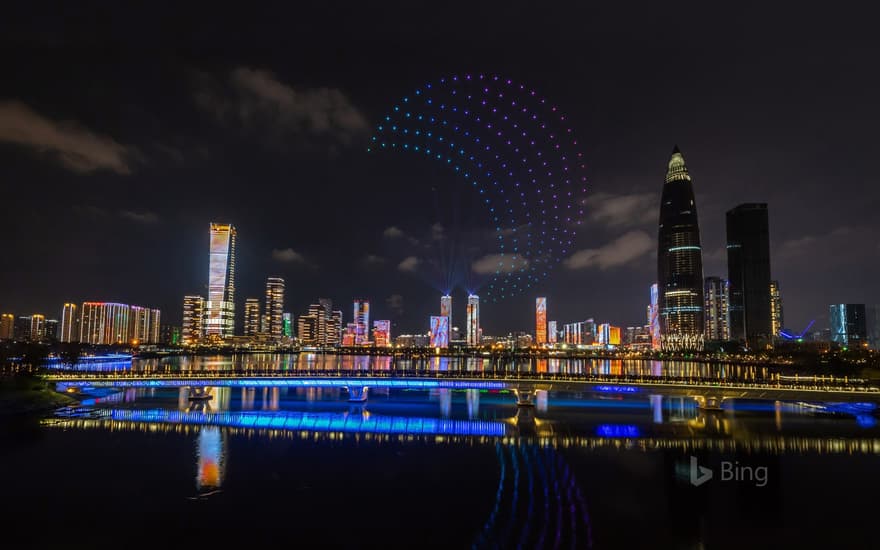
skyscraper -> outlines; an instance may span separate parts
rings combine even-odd
[[[181,341],[183,345],[193,345],[198,343],[204,336],[204,315],[205,301],[203,297],[190,295],[191,296],[184,296],[183,311],[183,318],[181,334]]]
[[[546,301],[546,297],[538,297],[536,300],[536,343],[540,345],[547,343],[547,320]]]
[[[440,309],[440,316],[447,316],[451,327],[453,323],[452,320],[452,299],[451,295],[447,295],[441,296]]]
[[[148,339],[149,325],[150,320],[149,309],[139,306],[131,305],[129,315],[129,338],[132,342],[139,343],[146,343]]]
[[[275,339],[280,339],[283,334],[283,318],[284,298],[285,284],[283,278],[271,277],[267,279],[266,287],[265,308],[265,315],[268,321],[268,334]]]
[[[80,342],[92,344],[116,344],[129,342],[130,318],[130,306],[125,304],[101,302],[84,302],[81,309],[80,326]]]
[[[258,298],[247,298],[245,304],[245,308],[244,312],[245,316],[244,333],[247,336],[255,336],[261,332],[261,325],[260,302]]]
[[[150,343],[157,344],[161,342],[161,313],[159,309],[153,308],[149,310],[150,314],[150,322],[148,334],[148,342]]]
[[[449,318],[445,316],[430,316],[430,346],[437,348],[447,348],[449,343]]]
[[[691,179],[682,155],[676,145],[669,162],[662,194],[659,223],[658,272],[659,296],[659,316],[662,348],[669,351],[688,350],[701,350],[703,346],[704,319],[702,254],[696,204]]]
[[[293,323],[292,314],[289,312],[284,312],[282,315],[282,337],[287,338],[293,338]]]
[[[13,339],[14,337],[15,318],[14,314],[9,313],[0,314],[0,340],[6,340]]]
[[[79,341],[79,337],[77,307],[75,303],[65,303],[62,311],[59,341],[66,343]]]
[[[41,314],[32,314],[30,318],[31,319],[30,328],[30,341],[35,342],[39,342],[45,340],[46,335],[45,324],[45,316]]]
[[[235,287],[235,258],[236,230],[234,226],[230,224],[210,223],[210,251],[208,297],[205,309],[205,334],[225,337],[234,335],[235,313],[234,301]]]
[[[369,320],[370,316],[369,307],[369,301],[361,299],[356,299],[354,302],[354,311],[353,322],[356,326],[355,345],[361,345],[366,344],[369,340]]]
[[[728,277],[730,284],[730,339],[744,342],[749,349],[762,349],[772,342],[770,281],[771,281],[769,242],[769,226],[767,205],[763,203],[749,203],[740,205],[726,213],[727,250],[728,262]]]
[[[831,331],[831,341],[845,347],[860,347],[867,346],[867,323],[866,308],[864,304],[834,304],[829,307],[829,318]]]
[[[782,304],[781,295],[778,281],[772,280],[770,283],[770,294],[771,336],[774,338],[778,337],[784,325],[783,305]]]
[[[707,340],[718,341],[725,341],[730,339],[729,322],[729,284],[727,280],[719,277],[710,276],[705,278],[705,336]]]
[[[467,315],[466,320],[467,324],[466,335],[466,341],[468,346],[476,346],[480,344],[480,325],[479,314],[480,300],[478,295],[470,294],[467,300]]]
[[[553,344],[557,343],[558,336],[557,327],[557,321],[548,321],[548,343]]]
[[[390,330],[391,320],[375,320],[373,323],[374,346],[379,347],[387,347],[391,345],[391,339]]]
[[[661,350],[660,322],[659,317],[659,285],[655,283],[650,286],[650,302],[648,308],[648,323],[650,332],[651,346],[652,350]]]
[[[307,314],[299,316],[297,322],[297,336],[303,345],[314,346],[339,346],[342,339],[342,312],[338,310],[332,311],[332,301],[322,297],[318,302],[310,305]],[[353,336],[351,341],[350,345],[355,345]]]

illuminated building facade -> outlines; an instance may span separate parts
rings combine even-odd
[[[129,340],[133,343],[159,343],[159,330],[160,314],[158,310],[132,305],[130,309],[129,317],[130,321],[129,334]]]
[[[204,335],[204,321],[205,301],[203,297],[190,295],[191,296],[184,296],[183,311],[183,318],[181,330],[181,343],[184,345],[191,345],[196,344],[201,341]]]
[[[30,341],[35,342],[45,341],[46,337],[45,316],[41,314],[32,314],[30,317],[30,324],[29,337]]]
[[[77,313],[77,305],[74,303],[65,303],[63,306],[59,336],[59,341],[64,343],[75,342],[79,342],[79,319]]]
[[[865,304],[834,304],[829,307],[830,333],[831,341],[843,347],[854,348],[867,347],[867,313]]]
[[[713,341],[725,341],[730,340],[729,321],[729,282],[725,279],[713,276],[705,278],[704,298],[705,302],[705,339]]]
[[[749,203],[740,205],[726,213],[728,276],[730,287],[730,339],[742,342],[750,349],[763,349],[772,342],[770,283],[771,279],[769,241],[769,226],[767,205],[763,203]]]
[[[0,314],[0,340],[10,340],[14,338],[15,319],[14,314],[9,313]]]
[[[100,302],[84,302],[81,309],[80,324],[80,342],[91,344],[120,344],[129,342],[130,318],[130,306],[124,304]]]
[[[215,336],[226,337],[234,335],[235,311],[234,301],[235,297],[235,264],[236,230],[234,226],[230,224],[210,223],[210,249],[209,272],[208,299],[205,305],[205,312],[204,331],[206,336]]]
[[[648,325],[650,326],[651,342],[651,349],[656,350],[661,350],[661,334],[659,312],[659,285],[655,283],[650,286],[650,302],[648,308]]]
[[[342,337],[342,346],[354,346],[356,341],[357,336],[358,326],[356,323],[347,323],[344,331]]]
[[[354,335],[356,331],[352,333],[351,343],[345,344],[342,331],[342,312],[338,310],[332,311],[332,300],[322,298],[316,303],[310,305],[306,315],[301,315],[297,321],[297,333],[301,344],[309,346],[325,346],[336,347],[342,340],[344,345],[354,345]]]
[[[449,318],[450,325],[454,324],[453,323],[452,310],[452,299],[451,295],[447,295],[441,296],[440,307],[440,316],[445,316]]]
[[[288,312],[284,312],[282,315],[282,337],[287,338],[293,338],[293,323],[292,314]]]
[[[771,325],[771,334],[773,338],[778,337],[783,328],[784,324],[783,308],[778,280],[772,280],[770,283],[770,303]]]
[[[621,327],[612,326],[607,323],[599,324],[598,331],[598,343],[603,346],[608,347],[616,347],[621,345]]]
[[[436,348],[447,348],[449,344],[449,318],[444,316],[430,316],[430,346]]]
[[[536,343],[540,345],[547,343],[547,306],[546,297],[538,297],[536,300]]]
[[[245,303],[244,316],[244,336],[255,336],[261,332],[261,322],[260,301],[256,298],[248,298]]]
[[[148,343],[160,343],[161,339],[161,313],[159,309],[154,308],[149,310],[150,312],[150,322]]]
[[[353,314],[354,312],[353,322],[356,326],[355,341],[355,345],[364,345],[369,343],[370,311],[369,312],[370,305],[368,300],[357,299],[354,302]]]
[[[592,318],[582,322],[568,323],[563,326],[563,342],[567,344],[576,345],[591,345],[597,343],[598,335],[597,325]]]
[[[553,344],[557,343],[558,338],[557,321],[548,321],[548,343]]]
[[[282,278],[272,277],[267,279],[266,287],[265,306],[264,314],[267,320],[267,333],[274,339],[280,339],[283,335],[283,317],[285,283]]]
[[[658,239],[658,261],[659,315],[662,349],[671,351],[703,349],[704,327],[703,278],[702,254],[696,204],[691,179],[682,155],[676,145],[669,161],[661,199]]]
[[[373,340],[376,347],[387,347],[391,345],[391,341],[390,328],[391,324],[390,320],[377,320],[373,322],[373,334],[374,338]]]
[[[480,315],[479,311],[480,305],[480,301],[479,296],[472,294],[468,296],[467,302],[466,321],[467,325],[466,332],[466,339],[467,345],[476,346],[480,344]],[[448,317],[447,319],[447,327],[448,325]]]

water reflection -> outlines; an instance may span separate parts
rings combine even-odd
[[[225,467],[225,435],[219,428],[206,426],[199,429],[197,451],[197,466],[196,487],[201,492],[219,489],[222,485]]]

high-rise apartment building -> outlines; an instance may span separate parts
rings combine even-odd
[[[332,300],[321,298],[318,302],[309,306],[307,314],[299,316],[297,320],[297,335],[303,345],[314,346],[327,346],[334,347],[340,345],[343,330],[342,317],[342,312],[338,310],[332,310]],[[353,328],[351,343],[343,345],[354,345],[356,332],[356,326],[352,322]]]
[[[0,340],[10,340],[14,338],[15,318],[14,314],[10,313],[3,313],[0,317]]]
[[[181,343],[184,345],[193,345],[199,343],[204,336],[204,323],[205,301],[202,296],[189,295],[184,297],[183,310],[183,320],[181,330]]]
[[[557,325],[557,321],[548,321],[548,343],[553,344],[557,343],[558,337]]]
[[[703,278],[702,253],[696,205],[691,178],[682,155],[676,145],[669,161],[662,194],[659,223],[658,270],[659,300],[659,315],[662,349],[670,351],[703,349],[704,327]]]
[[[244,316],[244,334],[247,336],[255,336],[261,332],[261,322],[260,301],[256,298],[248,298],[245,303]]]
[[[716,341],[725,341],[730,340],[729,319],[729,284],[727,280],[719,277],[710,276],[705,278],[704,298],[705,302],[705,336],[707,340]]]
[[[356,326],[355,345],[363,345],[369,342],[369,324],[370,314],[369,307],[370,305],[368,300],[356,299],[354,302],[354,313],[353,322]]]
[[[74,303],[64,303],[61,318],[60,331],[58,337],[60,342],[66,343],[79,341],[79,318],[77,314],[77,305]]]
[[[480,299],[478,295],[470,294],[467,299],[466,332],[466,341],[468,346],[476,346],[480,344]]]
[[[779,336],[784,327],[784,321],[783,308],[780,289],[779,286],[779,282],[775,280],[771,280],[770,285],[770,303],[771,325],[771,337],[775,338]]]
[[[32,314],[30,317],[30,331],[29,337],[30,341],[35,342],[45,341],[46,337],[45,316],[41,314]]]
[[[771,303],[770,285],[771,277],[769,243],[769,226],[767,205],[763,203],[742,204],[727,212],[726,219],[728,270],[728,278],[730,285],[730,339],[742,342],[750,349],[763,349],[772,342]]]
[[[265,301],[265,308],[264,315],[266,316],[268,327],[267,334],[276,340],[281,338],[283,334],[283,317],[285,283],[282,278],[272,277],[267,279]]]
[[[547,343],[547,306],[546,297],[538,297],[536,300],[536,343],[540,345]]]
[[[234,335],[235,317],[235,264],[236,230],[234,226],[230,224],[210,223],[208,300],[205,304],[205,312],[204,331],[206,336],[214,336],[225,337]]]
[[[373,340],[375,347],[387,347],[391,345],[391,336],[390,332],[391,320],[375,320],[373,323]]]
[[[293,338],[293,320],[291,312],[284,312],[282,315],[282,337],[287,338]]]
[[[79,341],[84,343],[101,345],[129,343],[130,325],[130,306],[126,304],[99,302],[84,302],[81,308]]]

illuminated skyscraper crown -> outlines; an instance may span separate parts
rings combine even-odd
[[[684,159],[677,146],[675,146],[672,155],[668,164],[668,168],[665,180],[666,183],[683,180],[687,181],[691,181]]]

